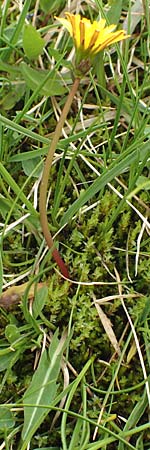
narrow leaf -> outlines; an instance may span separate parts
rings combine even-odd
[[[34,299],[33,306],[33,314],[36,319],[42,310],[48,298],[48,288],[47,286],[43,286],[42,288],[37,291]]]
[[[53,337],[48,353],[46,349],[45,349],[41,357],[38,368],[34,374],[30,385],[25,394],[23,398],[24,408],[24,424],[22,432],[22,436],[23,444],[21,450],[25,449],[27,444],[30,440],[35,432],[43,421],[49,411],[51,407],[51,403],[54,399],[56,394],[57,389],[57,385],[56,383],[60,369],[62,353],[65,344],[66,344],[64,335],[59,342],[58,337],[58,331],[56,331]]]
[[[112,326],[110,319],[107,316],[103,311],[99,304],[97,303],[96,302],[94,298],[94,303],[101,321],[101,322],[108,337],[117,354],[121,355],[119,354],[121,353],[120,349],[119,344],[116,337],[114,332]]]
[[[40,447],[40,450],[60,450],[60,447]],[[39,448],[34,448],[36,449],[32,449],[35,450],[39,450]]]
[[[130,415],[126,422],[125,427],[124,425],[123,433],[125,432],[129,432],[133,427],[134,429],[141,418],[147,408],[148,402],[146,388],[143,393],[142,395],[141,393],[141,399],[140,399],[132,410]],[[119,443],[118,450],[124,450],[124,444],[120,441]],[[138,426],[137,429],[138,431]]]

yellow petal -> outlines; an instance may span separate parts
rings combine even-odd
[[[97,41],[92,49],[93,54],[97,53],[110,45],[116,42],[118,42],[125,39],[129,37],[131,35],[125,35],[124,29],[119,31],[115,32],[110,35],[104,37],[106,38],[102,40],[99,39],[99,43],[97,39]]]
[[[92,49],[94,46],[94,44],[95,46],[99,35],[99,31],[95,30],[95,31],[92,37],[89,45],[89,49]]]
[[[80,38],[80,25],[81,19],[80,15],[76,15],[75,18],[75,28],[73,30],[73,35],[77,49],[78,48],[80,47],[81,36]]]
[[[105,19],[101,19],[98,21],[94,21],[93,23],[95,27],[95,29],[99,31],[99,32],[103,30],[105,26],[106,22],[106,20]]]
[[[73,36],[72,27],[71,23],[66,19],[64,18],[60,18],[56,16],[55,17],[59,22],[59,23],[65,27],[69,32],[71,36]]]
[[[80,45],[80,24],[81,18],[79,14],[75,15],[68,12],[65,13],[72,30],[71,34],[70,32],[71,36],[73,36],[75,43],[76,47],[78,48]]]
[[[103,31],[104,32],[106,32],[108,34],[112,32],[116,29],[116,25],[112,24],[110,25],[105,27]]]
[[[80,24],[80,47],[83,47],[84,49],[85,36],[86,32],[85,34],[85,24],[81,19]]]
[[[88,49],[92,38],[95,32],[95,29],[94,24],[90,24],[92,23],[88,20],[82,19],[82,21],[81,21],[84,27],[84,41],[83,46],[85,51],[86,50]]]

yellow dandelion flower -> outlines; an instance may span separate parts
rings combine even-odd
[[[104,19],[99,20],[92,23],[89,19],[83,18],[78,14],[75,15],[68,12],[65,12],[66,18],[60,18],[56,17],[59,21],[68,31],[72,37],[74,41],[77,53],[77,59],[79,63],[83,58],[85,59],[93,55],[93,56],[110,45],[116,42],[120,41],[129,37],[129,35],[126,35],[125,31],[123,30],[114,31],[116,25],[105,26],[107,21]]]

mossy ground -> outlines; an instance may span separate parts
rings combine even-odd
[[[140,229],[140,221],[133,219],[132,212],[126,204],[121,213],[121,218],[115,221],[112,228],[105,234],[105,230],[114,209],[117,205],[117,200],[115,194],[106,189],[102,196],[94,208],[74,220],[61,235],[61,249],[71,273],[71,278],[83,283],[77,286],[61,279],[61,278],[52,268],[47,278],[48,286],[48,299],[42,312],[54,329],[58,327],[61,335],[63,331],[69,327],[73,329],[69,349],[69,360],[76,371],[80,372],[91,355],[95,358],[93,370],[87,374],[86,381],[91,387],[94,385],[106,393],[117,366],[117,358],[109,338],[102,325],[93,301],[94,298],[101,298],[113,295],[114,299],[101,305],[106,315],[110,320],[118,342],[121,338],[120,349],[124,347],[129,330],[127,327],[126,334],[122,337],[128,322],[126,315],[119,299],[114,296],[118,294],[117,284],[111,284],[115,278],[114,266],[121,276],[122,287],[125,293],[130,295],[125,301],[129,314],[136,325],[140,343],[142,349],[144,344],[142,315],[148,304],[149,294],[149,287],[148,278],[150,261],[144,256],[150,251],[146,236],[143,236],[143,244],[138,266],[138,274],[135,278],[135,266],[136,244]],[[9,372],[5,385],[1,394],[1,403],[9,401],[10,397],[16,402],[20,400],[20,393],[25,390],[32,378],[34,359],[34,351],[30,353],[30,346],[34,348],[34,342],[31,346],[30,337],[24,346],[22,355]],[[114,390],[119,387],[122,391],[137,385],[143,381],[143,374],[137,352],[133,349],[133,354],[128,362],[129,350],[134,343],[132,339],[124,358],[118,374]],[[127,420],[143,392],[143,385],[139,390],[132,391],[132,395],[126,392],[112,398],[111,412],[118,415],[118,411]],[[19,328],[25,324],[20,305],[6,316],[1,315],[1,337],[8,322],[17,324]],[[46,439],[45,433],[52,419],[52,414],[41,427],[39,433],[33,440],[32,449],[35,443],[49,443],[49,432]],[[99,406],[104,394],[98,399],[88,398],[89,418],[97,420],[99,412]],[[81,400],[80,387],[76,392],[72,405],[73,411],[79,412]],[[51,436],[53,446],[60,442],[59,421]],[[127,238],[128,240],[128,254],[130,275],[132,282],[128,279],[126,265],[126,252]],[[14,261],[14,246],[12,242],[12,253],[8,258],[8,268]],[[69,437],[74,424],[74,418],[67,427],[67,433]],[[19,265],[19,257],[15,252],[15,257]],[[113,356],[111,365],[105,366]],[[32,341],[35,340],[37,347],[37,341],[31,333]],[[86,280],[91,281],[91,285],[86,285]],[[145,361],[147,371],[150,369]],[[74,379],[73,373],[69,381]],[[67,248],[63,244],[67,241]],[[97,282],[103,283],[97,286]],[[113,446],[108,448],[118,448]]]

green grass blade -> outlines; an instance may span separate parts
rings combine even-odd
[[[136,426],[139,421],[144,413],[146,409],[148,404],[147,393],[146,389],[145,388],[143,396],[141,396],[141,398],[136,405],[132,411],[127,421],[123,430],[123,432],[125,432],[129,431],[129,436],[130,434],[130,429]],[[118,449],[119,450],[124,450],[124,444],[120,442]]]
[[[13,179],[9,173],[5,168],[1,162],[0,165],[0,173],[1,175],[14,192],[26,206],[27,208],[30,212],[32,214],[36,217],[38,216],[38,214],[36,210],[34,208],[31,203],[26,197],[22,191],[23,190],[19,188],[17,184]]]
[[[36,133],[31,131],[24,127],[16,123],[15,123],[9,119],[8,119],[0,114],[0,122],[9,129],[13,131],[15,131],[22,134],[23,136],[27,136],[30,138],[45,144],[47,144],[49,143],[49,139]]]
[[[79,384],[84,377],[84,376],[91,365],[93,361],[93,357],[89,359],[83,368],[80,373],[77,377],[72,387],[68,396],[68,397],[65,408],[68,409],[69,409],[72,399],[74,395]],[[67,450],[66,437],[66,428],[67,414],[68,413],[64,412],[62,420],[61,429],[62,442],[63,446],[63,450]]]
[[[125,157],[120,161],[120,156],[116,159],[115,164],[115,166],[109,169],[106,169],[102,175],[98,177],[88,189],[70,206],[68,210],[64,215],[61,221],[61,226],[65,225],[68,221],[72,219],[72,218],[82,206],[86,204],[88,201],[92,199],[94,195],[98,193],[99,191],[105,187],[107,183],[112,181],[115,177],[119,175],[136,160],[137,156],[137,149],[130,154]]]
[[[32,0],[26,0],[24,3],[24,5],[17,24],[11,37],[10,42],[10,47],[12,48],[7,49],[3,52],[2,57],[1,56],[2,61],[8,61],[9,58],[13,50],[13,48],[17,43],[19,37],[22,31],[22,28],[24,24],[26,16],[30,7],[31,1]]]

